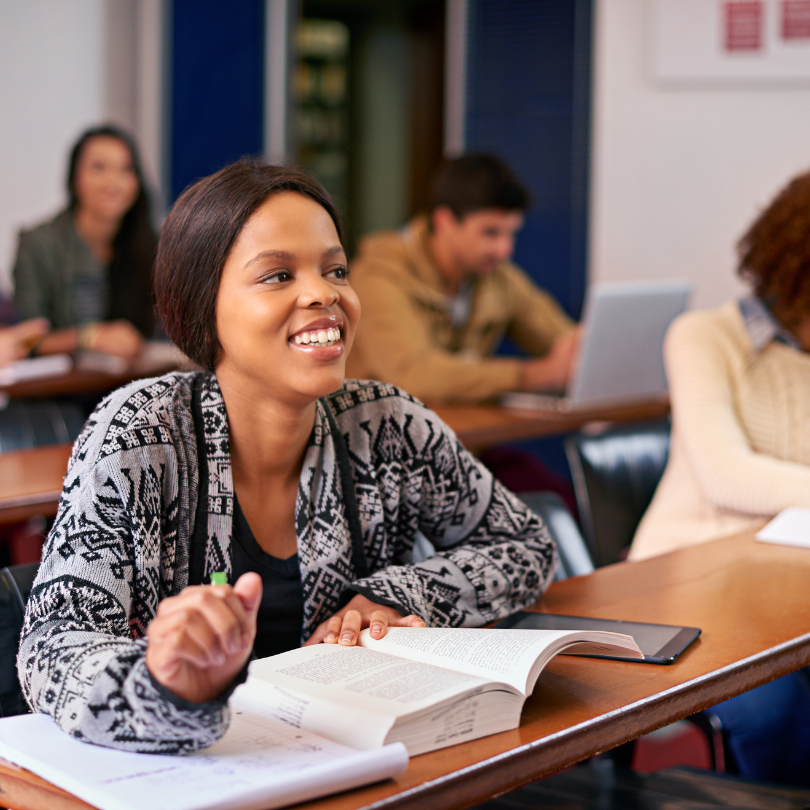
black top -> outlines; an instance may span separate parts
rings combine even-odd
[[[300,647],[303,618],[303,595],[298,554],[286,559],[280,559],[265,552],[258,544],[234,493],[233,542],[232,546],[233,582],[243,574],[250,571],[258,573],[262,577],[263,593],[257,619],[257,632],[253,651],[256,658],[263,658]]]

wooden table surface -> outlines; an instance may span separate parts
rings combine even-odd
[[[156,341],[150,341],[145,344],[142,354],[132,362],[128,368],[115,370],[97,370],[81,367],[81,358],[75,362],[79,365],[66,373],[18,382],[0,387],[0,393],[12,399],[47,398],[95,393],[104,394],[137,379],[162,375],[178,369],[193,368],[189,360],[173,345]],[[106,362],[111,362],[114,369],[116,358],[106,358]],[[103,357],[94,361],[105,363]],[[94,363],[91,358],[88,363]]]
[[[708,543],[642,562],[623,563],[598,570],[594,574],[554,583],[536,607],[538,611],[629,620],[660,622],[702,627],[703,634],[673,665],[665,666],[558,656],[545,669],[524,708],[521,725],[516,729],[412,758],[406,772],[392,780],[299,806],[311,810],[356,810],[360,808],[463,808],[551,773],[787,673],[810,664],[810,551],[755,542],[749,533]],[[10,808],[87,808],[85,804],[27,772],[5,766],[0,767],[0,801]]]
[[[25,520],[37,514],[49,517],[56,514],[72,445],[67,443],[0,454],[0,525]]]
[[[549,411],[506,409],[495,404],[479,405],[446,405],[434,406],[433,410],[455,431],[463,445],[474,452],[499,444],[558,435],[577,430],[587,424],[597,422],[633,422],[665,417],[669,414],[669,401],[665,398],[640,403],[607,405],[565,413]]]
[[[668,413],[668,402],[656,402],[597,409],[564,415],[549,413],[507,411],[494,405],[450,406],[439,407],[435,410],[455,431],[464,445],[474,451],[495,444],[568,432],[594,420],[624,422],[660,417]],[[69,451],[69,445],[58,445],[32,450],[16,451],[0,454],[0,524],[27,519],[36,514],[50,516],[56,513]],[[76,394],[78,381],[85,380],[91,385],[90,373],[74,371],[64,377],[71,377],[72,392]],[[57,386],[59,378],[50,378],[49,384]],[[35,386],[36,381],[13,387]],[[103,375],[108,383],[111,375]]]

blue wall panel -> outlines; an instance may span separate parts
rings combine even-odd
[[[173,201],[188,184],[243,156],[261,154],[263,150],[264,56],[264,0],[240,0],[233,2],[218,0],[174,0],[172,16],[172,46],[170,187]]]
[[[468,73],[466,136],[467,151],[494,151],[506,160],[531,191],[532,205],[517,243],[515,259],[541,286],[551,291],[574,318],[580,315],[586,279],[588,170],[589,146],[592,0],[469,0]]]

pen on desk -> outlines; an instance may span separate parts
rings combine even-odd
[[[227,585],[227,576],[225,572],[212,572],[210,576],[210,581],[211,585]]]

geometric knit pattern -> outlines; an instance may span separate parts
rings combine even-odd
[[[214,374],[177,373],[134,383],[109,395],[97,408],[74,446],[58,512],[28,604],[18,662],[22,688],[32,709],[50,714],[64,730],[86,741],[133,751],[185,752],[209,745],[224,734],[229,718],[226,698],[195,706],[173,696],[151,679],[145,665],[145,633],[161,599],[178,593],[189,584],[190,558],[201,475],[208,477],[203,582],[214,570],[232,571],[233,493],[226,409]],[[553,573],[553,544],[543,523],[462,447],[451,430],[433,413],[401,390],[381,383],[348,381],[339,391],[317,402],[315,422],[303,465],[294,515],[304,598],[303,641],[354,593],[420,616],[431,626],[479,626],[535,602]],[[361,580],[353,569],[352,545],[327,407],[332,410],[347,447],[369,575]],[[206,469],[199,469],[198,443],[192,411],[192,386],[201,390]],[[438,554],[416,565],[410,562],[418,531],[434,544]]]

